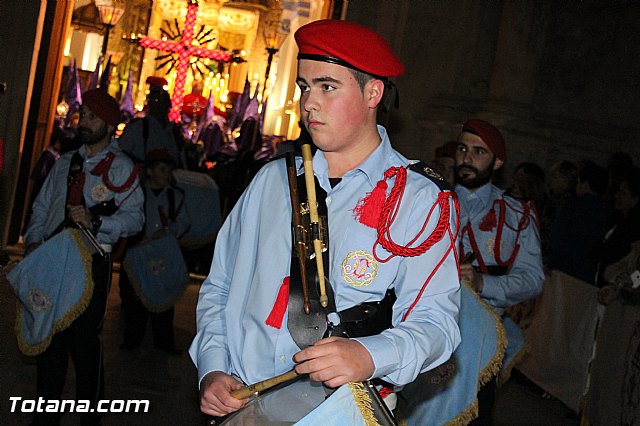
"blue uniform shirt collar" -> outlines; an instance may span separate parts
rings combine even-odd
[[[90,158],[89,159],[86,144],[83,144],[78,150],[79,154],[86,160],[90,162],[93,162],[97,160],[102,160],[106,155],[108,151],[113,150],[113,148],[117,147],[117,139],[111,138],[109,143],[100,151]]]
[[[354,169],[347,172],[342,178],[347,178],[358,173],[364,173],[367,177],[373,188],[379,180],[383,179],[383,173],[386,171],[389,158],[392,156],[393,152],[390,141],[385,128],[378,125],[377,129],[382,142],[378,146],[367,159]],[[317,150],[313,160],[314,171],[321,185],[326,188],[330,188],[328,178],[328,164],[323,151]]]
[[[492,193],[492,183],[488,183],[478,188],[473,192],[461,185],[456,185],[456,192],[461,198],[467,202],[471,202],[474,200],[479,200],[482,204],[483,207],[487,207],[491,203],[493,202]]]

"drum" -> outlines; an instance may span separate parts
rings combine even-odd
[[[306,426],[318,425],[331,426],[352,426],[377,424],[385,426],[395,425],[394,420],[375,390],[366,382],[350,383],[342,386],[334,391],[325,387],[320,382],[312,382],[306,376],[292,383],[281,385],[253,398],[247,405],[237,412],[226,417],[211,422],[212,426],[242,426],[246,425],[279,426],[289,425]]]
[[[184,190],[185,196],[185,206],[192,223],[190,229],[180,240],[180,246],[187,248],[197,248],[214,241],[222,222],[219,190],[215,181],[207,174],[180,169],[176,169],[173,173],[177,186]]]

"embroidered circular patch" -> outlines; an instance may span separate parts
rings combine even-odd
[[[147,267],[151,274],[156,275],[158,275],[165,271],[167,266],[165,261],[162,259],[157,259],[155,260],[150,260],[147,265]]]
[[[101,202],[106,201],[110,193],[109,189],[102,183],[100,183],[91,188],[91,198],[97,202]]]
[[[496,238],[492,237],[488,239],[487,239],[485,244],[485,248],[487,253],[494,253],[495,239]],[[502,253],[503,249],[503,243],[505,243],[501,240],[500,242],[499,253]]]
[[[372,255],[362,250],[358,250],[349,253],[342,263],[342,274],[345,281],[346,282],[354,287],[368,286],[373,281],[377,274],[378,264],[375,260]]]
[[[48,311],[50,308],[52,303],[48,296],[40,290],[36,288],[29,291],[28,295],[28,299],[30,310],[34,312],[41,312]]]

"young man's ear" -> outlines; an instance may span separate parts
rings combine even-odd
[[[368,104],[369,108],[375,109],[381,101],[384,93],[385,86],[383,81],[376,79],[371,79],[365,87],[365,94]]]

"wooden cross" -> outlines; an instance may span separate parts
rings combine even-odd
[[[192,44],[198,6],[198,0],[187,0],[188,6],[184,27],[180,41],[166,41],[145,37],[140,39],[140,44],[142,47],[164,51],[178,53],[179,55],[176,79],[172,99],[172,106],[169,113],[169,119],[173,122],[179,122],[181,118],[181,112],[184,96],[185,82],[191,57],[207,58],[222,62],[227,62],[231,60],[231,54],[224,51],[208,49],[201,46]]]

